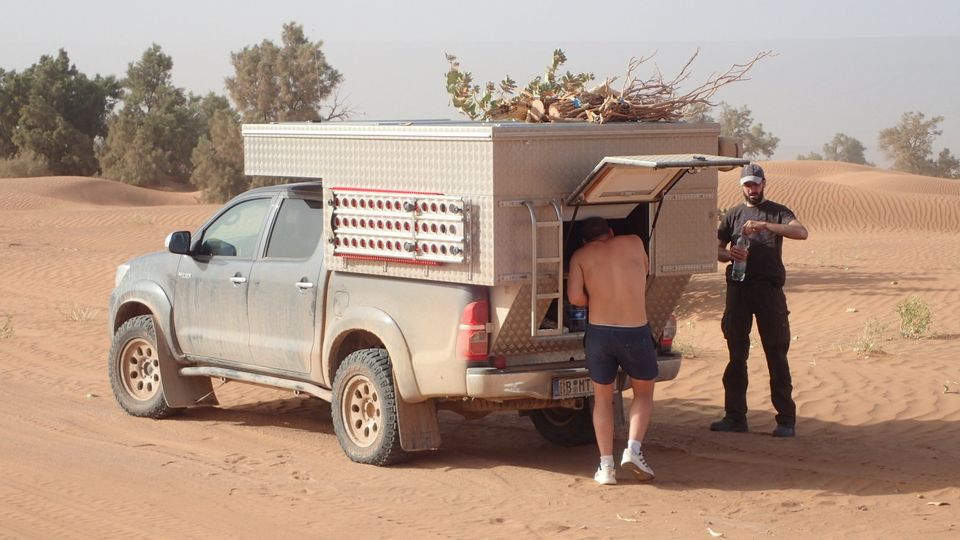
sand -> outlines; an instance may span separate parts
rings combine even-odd
[[[800,418],[795,440],[774,439],[765,367],[758,345],[751,357],[750,434],[711,433],[705,427],[722,415],[721,377],[726,353],[719,326],[724,286],[720,273],[696,276],[679,308],[679,333],[674,347],[686,354],[678,379],[657,386],[654,417],[644,449],[658,479],[643,486],[621,474],[619,486],[597,487],[591,479],[597,456],[594,447],[559,448],[544,441],[525,418],[505,413],[470,421],[441,412],[443,448],[389,469],[358,465],[344,457],[333,434],[328,403],[237,382],[215,387],[223,405],[159,422],[129,417],[114,403],[107,377],[108,336],[106,305],[118,263],[159,248],[172,230],[197,228],[217,207],[196,203],[196,194],[158,192],[90,178],[0,179],[0,538],[278,538],[282,537],[439,538],[869,538],[958,538],[960,527],[960,183],[832,162],[763,162],[770,178],[767,196],[791,207],[811,231],[808,242],[786,241],[787,287],[794,339],[790,354]],[[896,304],[911,295],[925,299],[934,313],[932,335],[920,340],[899,338]],[[876,343],[883,352],[866,354],[854,350],[868,322],[887,329]],[[732,206],[740,198],[736,171],[721,174],[720,207]]]

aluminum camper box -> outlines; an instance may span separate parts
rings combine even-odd
[[[570,222],[598,214],[614,221],[631,219],[634,231],[647,242],[651,265],[648,289],[648,312],[655,334],[659,334],[692,274],[716,272],[717,168],[746,164],[734,145],[722,149],[717,123],[683,123],[547,124],[424,121],[416,122],[252,124],[243,126],[246,175],[323,180],[329,223],[326,241],[326,267],[332,270],[492,286],[491,354],[566,350],[550,337],[563,338],[562,283],[555,279],[572,250]],[[543,318],[554,318],[552,329]]]

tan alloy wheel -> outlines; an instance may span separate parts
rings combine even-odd
[[[361,447],[369,447],[375,442],[382,429],[382,413],[380,397],[374,383],[364,375],[356,375],[347,383],[342,405],[343,422],[349,436],[353,443]]]
[[[147,401],[154,397],[160,389],[160,379],[159,360],[156,348],[149,341],[142,339],[133,339],[125,345],[119,360],[121,376],[124,388],[132,398],[142,401]]]

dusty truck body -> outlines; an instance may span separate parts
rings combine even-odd
[[[543,437],[563,445],[591,442],[593,435],[586,399],[591,393],[582,346],[582,319],[570,318],[564,295],[565,264],[580,242],[576,221],[595,215],[606,217],[618,234],[639,234],[649,251],[648,313],[655,335],[661,333],[692,274],[716,271],[717,168],[746,164],[732,152],[720,150],[717,124],[501,124],[414,122],[244,125],[245,174],[303,179],[296,183],[253,190],[231,200],[196,232],[177,231],[168,238],[168,252],[145,256],[120,266],[110,306],[110,376],[119,403],[132,415],[162,417],[186,407],[216,404],[210,378],[245,381],[303,392],[330,401],[335,431],[346,454],[356,462],[393,464],[412,451],[436,448],[441,443],[436,409],[450,409],[470,417],[511,409],[529,415]],[[675,378],[680,368],[680,356],[660,356],[660,381]]]

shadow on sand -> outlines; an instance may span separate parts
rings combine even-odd
[[[960,424],[945,420],[888,420],[866,425],[847,425],[801,417],[796,439],[776,439],[769,435],[775,424],[772,414],[765,411],[750,412],[750,434],[712,433],[706,427],[723,414],[719,408],[693,400],[675,399],[658,400],[645,446],[647,458],[659,474],[655,484],[658,489],[679,490],[697,488],[744,491],[783,490],[820,490],[858,495],[908,493],[960,486],[960,448],[954,443],[960,439]],[[415,454],[410,461],[395,467],[418,469],[488,469],[500,466],[523,467],[589,479],[598,456],[593,445],[570,448],[557,447],[541,438],[527,418],[511,413],[496,413],[479,420],[465,420],[458,415],[441,410],[440,419],[443,444],[440,450]],[[335,439],[330,414],[330,405],[320,400],[294,397],[221,408],[195,409],[186,412],[178,421],[228,423],[243,426],[272,426],[304,431]],[[621,432],[614,447],[621,450],[625,444]]]

